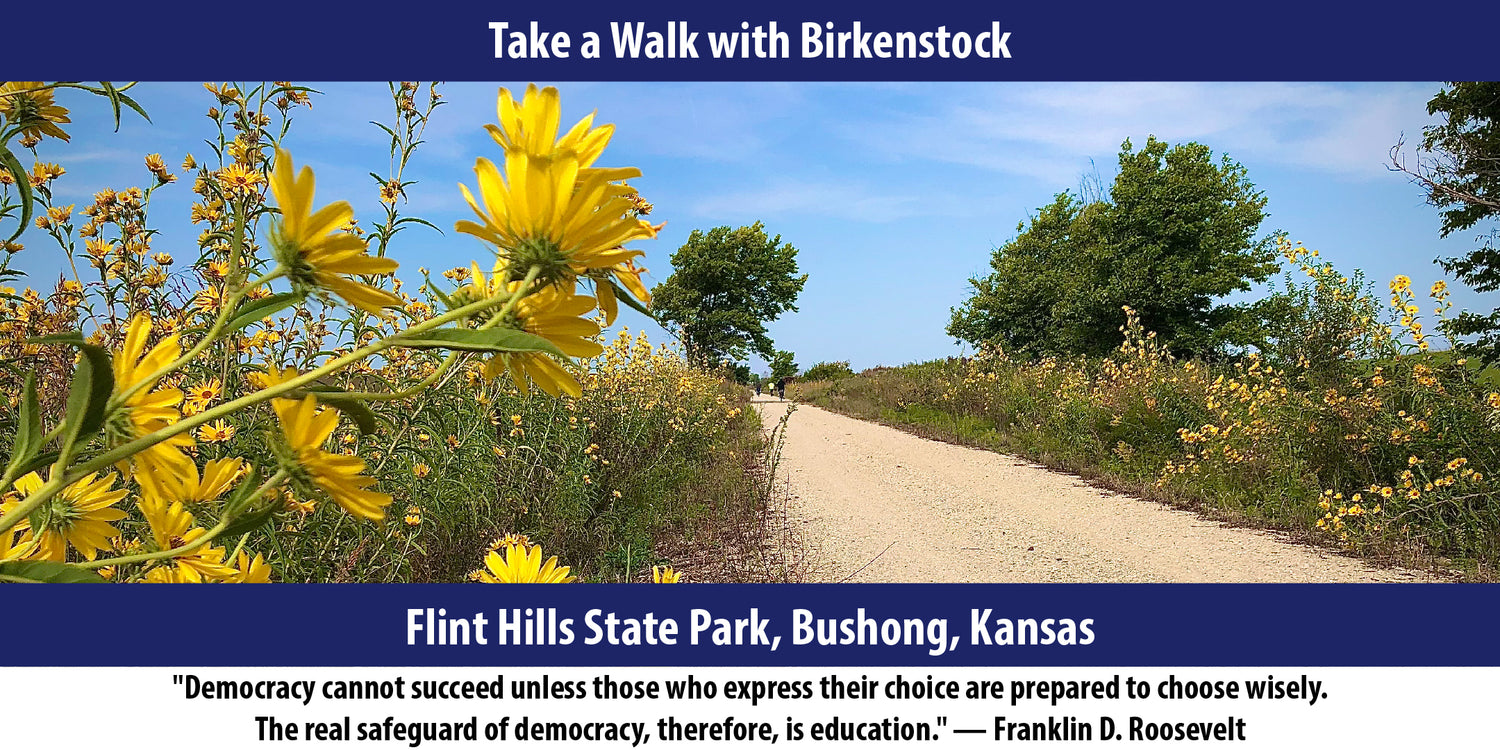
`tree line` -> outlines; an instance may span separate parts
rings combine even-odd
[[[1138,151],[1127,139],[1118,154],[1118,172],[1107,190],[1064,191],[1017,227],[1017,235],[993,252],[989,274],[971,279],[971,295],[953,311],[947,333],[960,341],[1026,355],[1103,355],[1117,347],[1127,305],[1174,355],[1214,358],[1254,349],[1275,351],[1311,325],[1309,301],[1292,289],[1254,301],[1228,302],[1228,296],[1264,282],[1279,268],[1275,250],[1280,232],[1262,233],[1266,200],[1239,163],[1197,142],[1172,145],[1152,137]],[[1500,214],[1500,83],[1454,81],[1432,98],[1427,111],[1443,119],[1425,129],[1416,163],[1408,165],[1393,148],[1393,166],[1427,189],[1429,201],[1443,210],[1442,236],[1469,229]],[[1459,349],[1490,363],[1500,357],[1500,308],[1487,314],[1464,312],[1447,321],[1444,331]],[[1443,269],[1480,292],[1500,290],[1500,254],[1492,231],[1476,250],[1462,256],[1436,260]]]

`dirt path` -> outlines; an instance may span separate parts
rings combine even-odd
[[[1188,512],[1094,488],[1077,479],[1010,456],[933,441],[800,404],[790,419],[780,471],[792,489],[791,515],[810,547],[814,580],[866,582],[1339,582],[1427,580],[1426,574],[1374,567],[1330,551],[1289,543],[1263,531],[1229,527]],[[788,406],[772,397],[755,399],[768,428],[775,426]]]

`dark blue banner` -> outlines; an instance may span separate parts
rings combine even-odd
[[[241,4],[194,4],[153,14],[131,3],[71,9],[64,20],[50,4],[18,4],[5,12],[7,77],[153,80],[214,79],[656,81],[837,81],[1467,80],[1500,78],[1493,31],[1500,26],[1500,3],[1467,3],[1442,12],[1416,5],[1398,15],[1370,6],[1278,0],[1254,5],[1195,1],[1143,4],[941,2],[899,4],[768,2],[751,4],[679,2],[643,4],[454,2],[416,6],[303,3],[284,17],[274,12],[263,22]]]
[[[1189,666],[1500,666],[1500,647],[1491,633],[1500,610],[1496,587],[1486,585],[964,584],[797,585],[548,585],[11,586],[5,592],[5,615],[27,647],[7,651],[8,666]],[[117,638],[100,637],[101,623],[128,623],[135,644],[159,642],[161,647],[123,647]]]

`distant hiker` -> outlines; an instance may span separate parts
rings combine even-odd
[[[755,384],[755,388],[756,396],[762,395],[763,383],[761,379],[756,379]]]
[[[778,396],[781,400],[785,400],[785,396],[786,386],[789,378],[785,377],[781,377],[776,381],[776,385]]]

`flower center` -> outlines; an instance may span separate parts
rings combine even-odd
[[[544,285],[552,285],[572,278],[573,274],[568,256],[557,243],[545,237],[523,239],[514,247],[508,250],[507,255],[510,262],[510,281],[521,281],[534,266],[540,269],[536,279]]]

